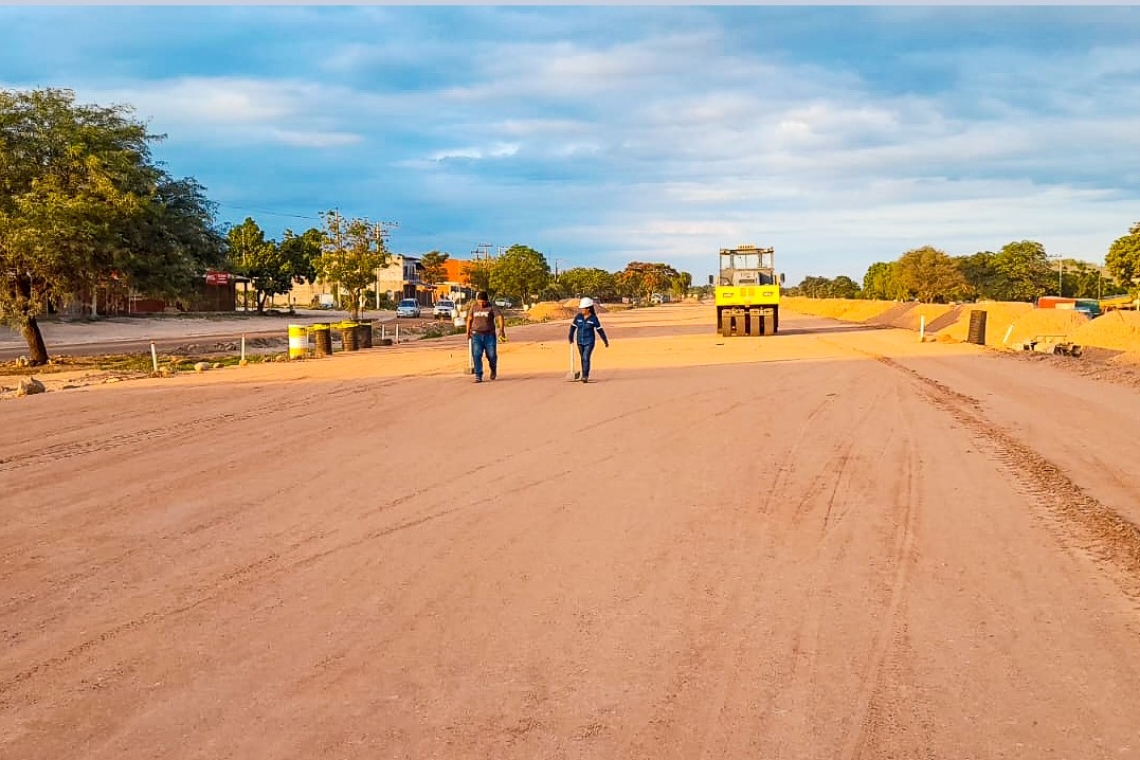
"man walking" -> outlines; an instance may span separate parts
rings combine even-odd
[[[495,380],[497,376],[497,348],[496,325],[498,329],[498,337],[505,340],[505,323],[501,311],[490,303],[487,291],[479,291],[476,295],[475,302],[469,309],[466,324],[466,334],[470,342],[476,383],[483,382],[483,354],[486,353],[490,372],[490,379]]]

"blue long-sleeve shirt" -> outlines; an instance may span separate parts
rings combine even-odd
[[[569,340],[574,341],[576,331],[578,345],[591,345],[596,341],[595,332],[607,346],[608,339],[595,313],[585,317],[580,313],[575,316],[569,328]]]

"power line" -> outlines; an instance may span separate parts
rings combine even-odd
[[[269,210],[236,205],[223,202],[214,201],[220,206],[237,210],[262,214],[285,217],[314,220],[320,220],[320,217],[309,215],[305,215],[271,211]]]

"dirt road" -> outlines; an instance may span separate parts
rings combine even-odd
[[[464,373],[463,341],[454,338],[288,365],[266,365],[53,393],[0,404],[0,758],[788,758],[1140,758],[1140,485],[1132,430],[1140,416],[1138,392],[964,345],[918,344],[911,332],[850,328],[822,319],[785,316],[775,339],[721,339],[713,335],[708,307],[676,306],[602,316],[614,346],[598,349],[592,385],[565,382],[564,325],[513,329],[498,381],[474,385]]]

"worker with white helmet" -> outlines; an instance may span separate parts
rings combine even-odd
[[[569,341],[573,343],[577,334],[577,345],[581,359],[581,382],[588,383],[591,365],[590,360],[596,341],[599,336],[608,349],[609,342],[597,316],[593,300],[587,296],[580,300],[578,313],[573,320],[569,329]]]

